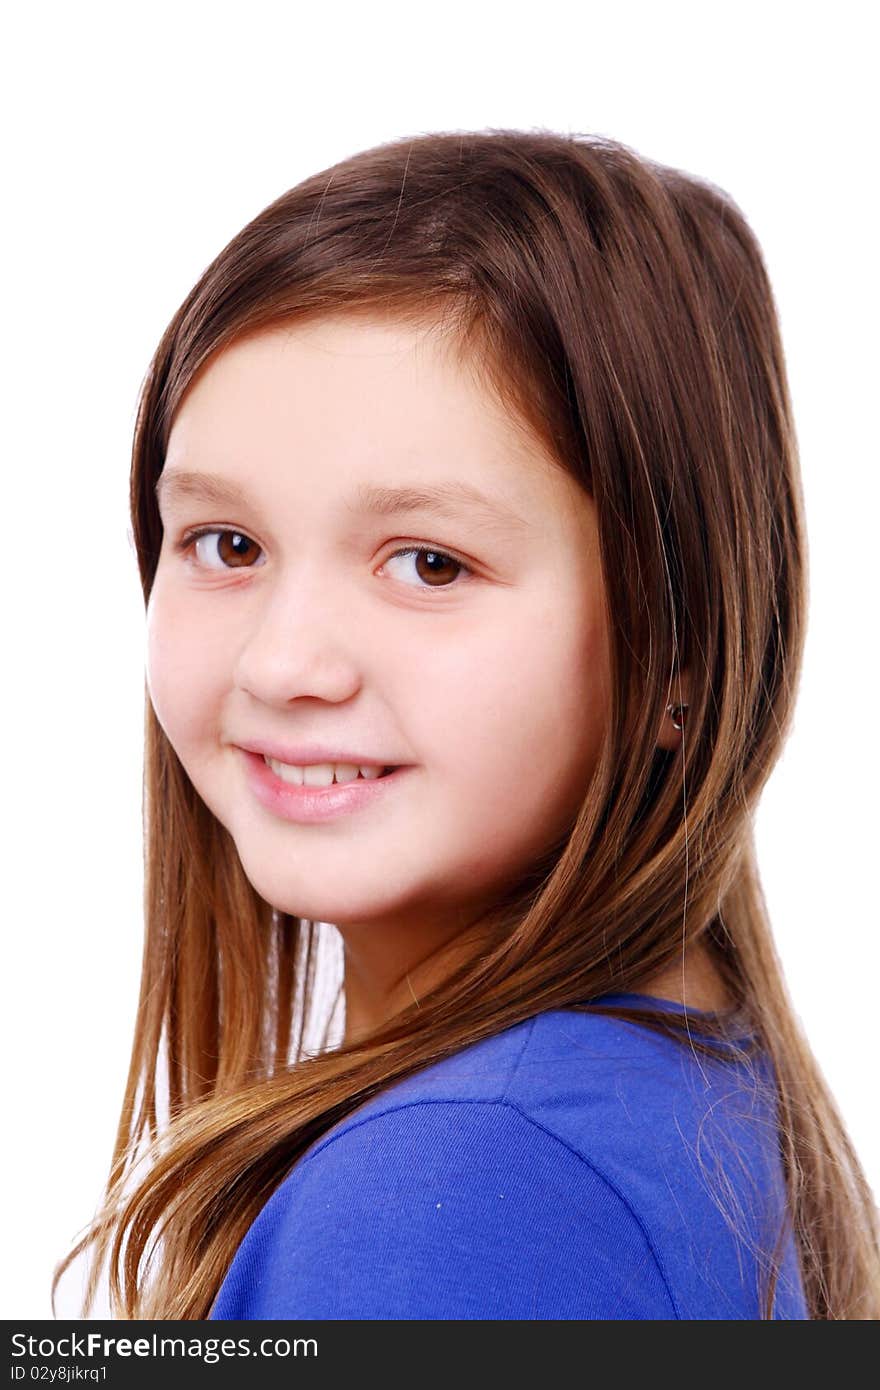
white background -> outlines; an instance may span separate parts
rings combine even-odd
[[[796,728],[762,802],[757,830],[764,882],[793,999],[876,1192],[880,1187],[876,1068],[878,754],[873,717],[877,678],[876,218],[876,123],[867,4],[680,3],[367,5],[223,4],[152,0],[150,5],[22,5],[7,21],[2,90],[6,211],[3,218],[4,570],[4,1044],[6,1109],[3,1318],[49,1318],[50,1270],[92,1215],[107,1173],[128,1064],[140,968],[143,606],[128,530],[127,489],[136,393],[164,326],[210,259],[258,210],[301,179],[377,142],[427,131],[539,127],[615,136],[645,155],[707,177],[732,193],[759,235],[779,303],[802,456],[810,549],[811,616]],[[62,1284],[59,1315],[75,1317],[78,1295],[70,1275]]]

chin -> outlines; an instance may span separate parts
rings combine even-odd
[[[333,888],[313,882],[306,882],[307,875],[298,876],[294,870],[285,875],[252,873],[246,859],[241,859],[247,877],[258,894],[279,912],[305,919],[340,925],[387,919],[406,905],[399,895],[391,896],[386,892],[371,892],[349,884],[349,891],[340,891],[337,883]]]

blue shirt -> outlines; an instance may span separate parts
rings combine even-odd
[[[554,1009],[525,1021],[392,1085],[329,1130],[288,1173],[253,1222],[232,1261],[209,1316],[213,1319],[432,1319],[759,1319],[758,1250],[771,1252],[786,1208],[773,1107],[755,1091],[753,1067],[767,1080],[770,1063],[710,1059],[637,1023]],[[775,1318],[807,1318],[793,1240],[787,1235],[774,1310]],[[645,1003],[645,996],[606,995],[608,1002]],[[682,1012],[679,1004],[651,999],[652,1004]]]

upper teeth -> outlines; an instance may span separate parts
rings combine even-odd
[[[283,780],[291,784],[317,786],[330,786],[333,782],[344,783],[357,779],[359,773],[365,779],[375,779],[381,775],[383,769],[373,766],[361,766],[345,764],[319,764],[304,766],[290,765],[264,755],[264,762]]]

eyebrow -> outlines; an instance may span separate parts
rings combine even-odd
[[[468,510],[480,513],[488,521],[529,530],[529,522],[502,502],[488,497],[466,481],[460,480],[418,487],[377,485],[362,483],[356,488],[348,505],[349,510],[373,515],[388,516],[418,511],[432,512],[438,515],[452,518]],[[173,469],[161,473],[155,485],[155,494],[160,503],[172,504],[182,498],[200,499],[215,505],[248,506],[247,494],[240,486],[217,475],[198,471]]]

